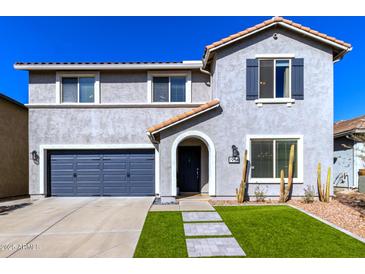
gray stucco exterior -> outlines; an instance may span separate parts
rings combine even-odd
[[[214,98],[220,98],[221,108],[193,120],[177,128],[169,129],[161,133],[160,157],[162,166],[167,167],[161,171],[161,185],[162,195],[168,195],[170,191],[171,146],[175,138],[184,131],[196,130],[207,133],[214,143],[216,152],[216,196],[233,196],[241,179],[242,165],[228,164],[227,158],[231,153],[231,145],[236,145],[242,154],[247,147],[246,135],[303,135],[303,168],[304,172],[303,182],[294,184],[293,195],[302,195],[305,185],[316,185],[316,173],[317,163],[321,162],[323,168],[332,167],[333,150],[333,65],[331,49],[313,42],[304,39],[286,31],[277,30],[263,32],[255,37],[235,44],[218,52],[214,64],[214,73],[212,79],[212,92]],[[299,58],[304,58],[304,96],[305,100],[297,101],[290,107],[283,104],[269,104],[258,107],[254,101],[247,101],[245,91],[246,59],[255,58],[255,54],[268,54],[292,53]],[[279,183],[264,184],[260,183],[261,187],[265,189],[267,196],[277,196],[279,192]],[[257,184],[249,183],[249,194],[252,195]],[[278,39],[274,40],[271,35],[278,32]]]
[[[242,156],[249,143],[245,142],[249,135],[289,136],[288,135],[302,136],[303,146],[303,180],[294,184],[293,196],[302,196],[305,185],[315,185],[317,163],[321,161],[324,171],[333,164],[333,54],[330,46],[300,36],[291,31],[277,28],[269,30],[265,30],[253,36],[217,50],[211,65],[212,77],[197,70],[192,70],[192,103],[206,102],[214,98],[220,98],[220,107],[159,132],[159,144],[153,144],[159,153],[159,192],[160,196],[172,196],[172,148],[175,140],[182,134],[193,131],[206,134],[214,145],[215,155],[215,196],[234,196],[242,175],[242,165],[229,164],[227,159],[232,153],[231,146],[236,144]],[[152,144],[146,133],[147,128],[153,125],[192,108],[192,104],[183,104],[173,107],[158,107],[148,104],[144,106],[66,107],[59,106],[37,107],[36,104],[54,104],[56,100],[56,72],[41,71],[35,72],[31,71],[29,79],[29,150],[40,150],[41,145],[130,144]],[[260,106],[253,101],[246,100],[246,60],[256,58],[256,54],[292,54],[297,58],[304,58],[304,100],[297,100],[290,106],[283,104],[264,104]],[[100,71],[101,104],[147,103],[147,70],[140,71]],[[30,194],[47,194],[40,192],[40,166],[30,162]],[[279,196],[279,182],[259,183],[268,196]],[[257,184],[249,181],[249,194],[252,195]],[[278,40],[272,39],[273,33],[277,33]],[[205,152],[209,149],[206,140],[202,140],[206,145]]]

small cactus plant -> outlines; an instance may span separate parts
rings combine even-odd
[[[318,195],[319,201],[324,202],[329,202],[330,200],[330,185],[331,173],[331,169],[329,166],[327,173],[327,178],[325,188],[322,187],[321,178],[321,163],[318,163],[317,170],[317,179]]]
[[[239,188],[236,188],[236,195],[237,201],[238,203],[242,203],[244,202],[246,186],[247,178],[247,150],[245,150],[244,155],[243,166],[243,170],[241,182]]]
[[[295,146],[291,144],[290,151],[289,159],[288,172],[288,183],[286,187],[285,188],[284,170],[280,170],[280,202],[286,202],[290,200],[291,192],[292,192],[293,180],[294,164],[293,166],[294,161],[295,151]]]
[[[285,200],[285,183],[284,176],[284,172],[283,168],[280,172],[280,201],[282,204]]]

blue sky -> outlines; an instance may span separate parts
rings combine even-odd
[[[205,45],[256,24],[271,17],[0,17],[0,92],[5,94],[23,103],[28,102],[27,83],[28,79],[27,72],[13,70],[13,64],[18,61],[168,61],[194,60],[201,58]],[[352,44],[354,49],[341,61],[335,65],[335,121],[365,114],[365,86],[361,81],[365,76],[365,70],[362,62],[365,58],[365,37],[362,32],[365,24],[365,17],[288,17],[289,19]]]

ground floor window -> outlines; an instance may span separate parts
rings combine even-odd
[[[251,177],[252,178],[280,178],[280,172],[283,168],[286,179],[288,176],[288,165],[290,150],[291,145],[294,145],[295,149],[294,166],[294,178],[298,178],[298,139],[268,139],[254,138],[250,140]]]

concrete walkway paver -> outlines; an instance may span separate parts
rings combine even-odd
[[[215,211],[215,210],[208,201],[181,201],[179,202],[180,210],[183,211]]]
[[[220,216],[217,212],[182,212],[183,221],[186,222],[197,222],[216,221],[222,221],[221,217]]]
[[[232,234],[228,228],[224,223],[184,223],[184,227],[185,235],[188,236],[223,236],[232,235]]]
[[[193,207],[198,208],[205,208],[200,211],[191,212],[191,210],[186,210],[187,212],[182,212],[184,231],[186,237],[197,237],[195,238],[186,238],[187,251],[189,257],[221,257],[242,256],[246,256],[244,252],[234,237],[232,237],[232,233],[223,221],[221,217],[209,203],[204,201],[194,201]],[[199,238],[199,236],[212,236],[209,238]],[[209,206],[212,210],[207,211],[208,206],[205,204],[209,204]],[[179,201],[180,209],[183,201]],[[188,208],[191,209],[192,205]]]
[[[184,200],[178,202],[178,204],[169,204],[157,205],[155,204],[151,206],[150,211],[215,211],[213,207],[211,206],[209,202],[205,201]]]
[[[231,238],[212,238],[190,239],[186,239],[187,249],[189,257],[203,257],[224,256],[245,256],[244,252],[241,248],[238,243],[234,238],[230,237]]]

